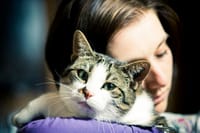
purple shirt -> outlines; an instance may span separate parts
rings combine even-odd
[[[80,132],[89,133],[162,133],[155,127],[146,127],[130,126],[114,123],[105,122],[101,122],[96,120],[91,119],[87,119],[67,118],[59,118],[61,117],[51,118],[47,118],[33,121],[29,123],[20,129],[19,128],[18,133],[82,133]]]

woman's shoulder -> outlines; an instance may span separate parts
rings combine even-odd
[[[18,133],[39,133],[43,132],[54,133],[60,132],[58,133],[80,133],[81,131],[89,133],[93,133],[112,132],[119,133],[123,132],[130,133],[136,132],[141,133],[139,132],[146,133],[159,133],[160,131],[155,127],[147,127],[131,126],[114,123],[108,122],[104,122],[91,119],[84,119],[68,118],[64,118],[57,117],[53,118],[47,118],[33,121],[29,123],[20,129],[19,128]]]

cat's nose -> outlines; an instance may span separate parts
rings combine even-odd
[[[93,96],[90,91],[89,92],[86,88],[83,88],[78,90],[79,92],[79,93],[83,94],[86,99],[88,99]]]

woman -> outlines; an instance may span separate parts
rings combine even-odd
[[[177,59],[175,59],[177,53],[179,42],[179,27],[178,29],[179,21],[177,14],[169,7],[159,0],[71,0],[70,2],[66,1],[61,2],[61,3],[49,33],[46,48],[46,60],[55,80],[59,80],[59,76],[70,61],[70,56],[72,52],[72,39],[74,31],[77,29],[81,30],[86,36],[95,51],[109,55],[121,61],[130,61],[138,59],[147,59],[151,64],[151,69],[143,84],[147,91],[151,93],[154,99],[155,107],[156,110],[161,113],[166,111],[168,103],[169,94],[172,88],[173,69],[176,64],[178,64]],[[196,121],[193,119],[183,119],[185,123],[180,123],[179,120],[183,117],[173,114],[167,114],[166,117],[171,121],[172,125],[176,125],[180,132],[191,132],[193,126]],[[91,129],[95,128],[95,124],[100,124],[88,121],[92,124]],[[83,123],[75,120],[79,127]],[[69,130],[73,124],[68,123],[69,127],[65,127]],[[106,128],[105,124],[103,128]]]

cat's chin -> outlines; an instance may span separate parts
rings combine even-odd
[[[94,100],[89,100],[88,99],[87,104],[91,107],[97,112],[101,112],[105,110],[105,103],[103,101],[99,100],[98,101]],[[98,104],[97,105],[97,103],[98,103]]]
[[[89,101],[84,101],[78,102],[78,106],[82,107],[80,108],[86,110],[88,112],[94,112],[92,113],[97,112],[95,113],[103,111],[104,108],[102,106],[95,104],[93,104],[95,103],[91,101],[93,100]]]
[[[92,110],[92,108],[85,102],[78,102],[78,106],[79,105],[83,108],[84,108]]]

